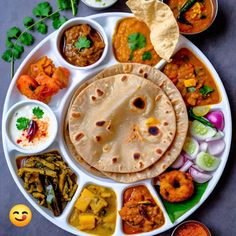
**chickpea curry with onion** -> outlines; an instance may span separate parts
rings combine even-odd
[[[173,57],[171,62],[165,65],[163,72],[169,77],[179,90],[187,106],[190,107],[206,105],[215,104],[220,102],[220,95],[216,84],[212,76],[208,70],[200,60],[189,50],[185,48],[180,49]]]
[[[212,1],[213,0],[165,0],[164,2],[169,5],[169,6],[173,12],[174,15],[177,20],[180,30],[183,33],[195,33],[200,32],[207,28],[211,23],[213,19],[213,13],[214,7]]]
[[[123,199],[123,206],[119,213],[123,221],[123,229],[125,234],[134,234],[151,231],[160,227],[165,223],[165,220],[162,211],[153,198],[150,193],[146,186],[141,185],[129,188],[124,192]]]

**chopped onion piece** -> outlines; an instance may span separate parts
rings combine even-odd
[[[200,172],[204,172],[204,170],[200,168],[200,167],[195,164],[190,167],[192,167]]]
[[[184,164],[185,160],[184,161],[184,156],[180,154],[178,158],[177,157],[176,161],[170,166],[175,169],[181,168]]]
[[[184,164],[179,170],[183,172],[189,171],[188,170],[193,164],[194,163],[189,160],[187,160]]]
[[[184,152],[183,151],[184,161],[185,162],[188,160],[193,160],[197,157],[195,156],[193,157]]]
[[[224,129],[224,117],[223,113],[219,110],[214,110],[216,111],[209,112],[206,116],[206,117],[217,129],[222,130]]]
[[[212,178],[212,175],[203,173],[199,171],[193,167],[190,167],[189,172],[193,178],[194,181],[198,183],[204,183],[208,181]]]
[[[223,151],[225,148],[225,141],[222,139],[218,140],[212,141],[208,143],[208,153],[214,156],[217,155],[218,155],[223,152]]]
[[[219,131],[216,133],[217,134],[212,137],[206,139],[206,142],[218,140],[223,138],[224,136],[224,132],[220,131]]]
[[[202,142],[200,145],[200,151],[202,151],[206,152],[208,148],[208,143],[206,142]]]

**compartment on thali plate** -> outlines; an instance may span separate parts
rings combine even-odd
[[[137,184],[130,187],[125,188],[123,191],[122,203],[123,201],[122,207],[119,211],[119,214],[122,220],[122,227],[124,234],[138,234],[150,232],[158,229],[164,226],[166,223],[165,213],[163,213],[163,208],[159,202],[153,196],[147,186],[141,184]]]
[[[79,196],[75,202],[73,208],[68,217],[68,223],[72,226],[79,230],[90,234],[105,235],[111,235],[115,232],[117,219],[117,197],[115,192],[112,188],[90,183],[83,187]]]
[[[70,77],[70,72],[67,68],[60,66],[60,65],[54,55],[52,56],[47,54],[43,54],[39,49],[37,53],[37,59],[34,54],[30,60],[30,63],[28,63],[24,70],[17,76],[16,85],[17,91],[23,98],[27,97],[28,99],[37,100],[50,105],[50,107],[55,108],[60,105],[60,97],[64,94],[67,87],[71,84]],[[54,65],[58,64],[59,66]]]
[[[212,75],[207,67],[192,51],[192,50],[186,47],[183,47],[178,49],[176,53],[172,57],[172,61],[163,66],[162,71],[169,77],[179,90],[186,103],[187,107],[194,106],[211,105],[216,104],[221,102],[221,97],[218,86],[215,81]]]
[[[72,199],[77,189],[78,185],[78,181],[77,176],[64,160],[59,151],[55,150],[34,155],[27,155],[17,154],[15,161],[16,168],[16,172],[23,188],[27,191],[30,196],[30,198],[40,206],[42,206],[44,211],[46,211],[49,215],[57,217],[61,215],[65,209],[67,205]]]

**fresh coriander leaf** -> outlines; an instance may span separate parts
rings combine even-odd
[[[146,46],[146,38],[142,33],[138,32],[139,33],[134,33],[129,35],[128,37],[128,41],[129,47],[132,51],[143,48]]]
[[[39,108],[41,107],[34,107],[33,110],[33,114],[39,119],[41,119],[43,117],[44,113],[42,109]]]
[[[17,27],[14,27],[10,28],[7,32],[7,36],[9,39],[16,38],[14,39],[18,38],[21,33],[21,30]]]
[[[57,0],[57,5],[60,10],[66,10],[71,9],[71,1],[69,0]]]
[[[213,92],[214,90],[214,89],[206,85],[202,85],[204,86],[200,88],[200,93],[204,96],[202,97],[206,97],[208,94]]]
[[[12,49],[12,53],[14,58],[18,59],[22,56],[21,55],[24,51],[24,47],[22,45],[18,45],[16,43]]]
[[[78,0],[71,0],[71,4],[72,12],[73,16],[76,16],[78,11]]]
[[[45,17],[49,16],[52,12],[52,8],[50,4],[48,3],[50,2],[42,2],[38,4],[37,5],[33,10],[32,13],[37,17]]]
[[[147,51],[143,53],[142,58],[143,61],[147,60],[151,60],[152,59],[152,55],[151,52]]]
[[[57,0],[57,5],[60,10],[66,10],[71,9],[72,11],[73,16],[75,16],[77,14],[78,4],[78,0]]]
[[[16,126],[18,130],[26,130],[28,127],[30,120],[28,118],[24,117],[19,117],[21,118],[18,118],[16,122],[17,122]]]
[[[188,90],[186,91],[191,93],[196,91],[196,88],[194,87],[189,87],[186,89]]]
[[[24,45],[31,46],[33,44],[34,40],[33,36],[29,33],[25,32],[20,36],[20,38],[19,39],[22,44]]]
[[[26,17],[23,19],[23,23],[26,28],[30,30],[33,30],[33,27],[31,27],[34,23],[34,19],[30,17]]]
[[[68,19],[64,16],[53,20],[52,24],[54,29],[56,29],[60,28],[60,26],[64,24]]]
[[[8,50],[5,51],[2,55],[2,59],[7,62],[11,62],[12,60],[12,51],[8,49]]]
[[[50,16],[51,21],[52,20],[54,20],[59,18],[60,17],[60,13],[58,12],[56,12],[54,13]]]
[[[39,22],[36,26],[37,31],[42,34],[46,34],[48,30],[48,29],[47,25],[43,22]]]
[[[75,44],[76,47],[80,50],[84,48],[90,48],[91,46],[91,41],[85,36],[80,36],[78,40]]]
[[[7,38],[5,42],[5,43],[6,48],[10,49],[8,48],[13,48],[14,45],[11,41],[11,39]]]

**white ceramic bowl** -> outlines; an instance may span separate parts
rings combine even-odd
[[[74,18],[66,22],[58,31],[56,37],[56,41],[57,53],[59,57],[64,63],[67,66],[74,70],[86,70],[94,68],[98,66],[103,61],[107,54],[108,50],[108,38],[103,28],[100,24],[93,20],[88,18],[82,17],[84,18]],[[105,44],[105,47],[101,56],[98,61],[88,66],[80,67],[81,66],[76,66],[71,64],[62,56],[60,48],[62,37],[65,31],[69,28],[73,26],[79,25],[80,24],[87,24],[89,25],[97,31],[101,36]]]
[[[93,0],[82,0],[83,3],[89,7],[95,10],[102,10],[110,7],[115,4],[118,0],[103,0],[99,1]]]
[[[5,130],[6,136],[13,150],[16,150],[22,153],[27,154],[35,154],[43,151],[49,147],[54,141],[56,137],[58,129],[58,123],[55,115],[49,106],[41,102],[33,100],[28,100],[30,101],[24,101],[17,103],[10,108],[6,115],[5,124]],[[10,128],[9,130],[10,122],[15,112],[21,108],[22,107],[27,105],[31,105],[40,106],[44,108],[47,112],[50,118],[52,124],[51,133],[47,141],[43,144],[37,147],[38,146],[33,147],[29,149],[25,149],[16,144],[12,139],[12,138],[10,134]]]

